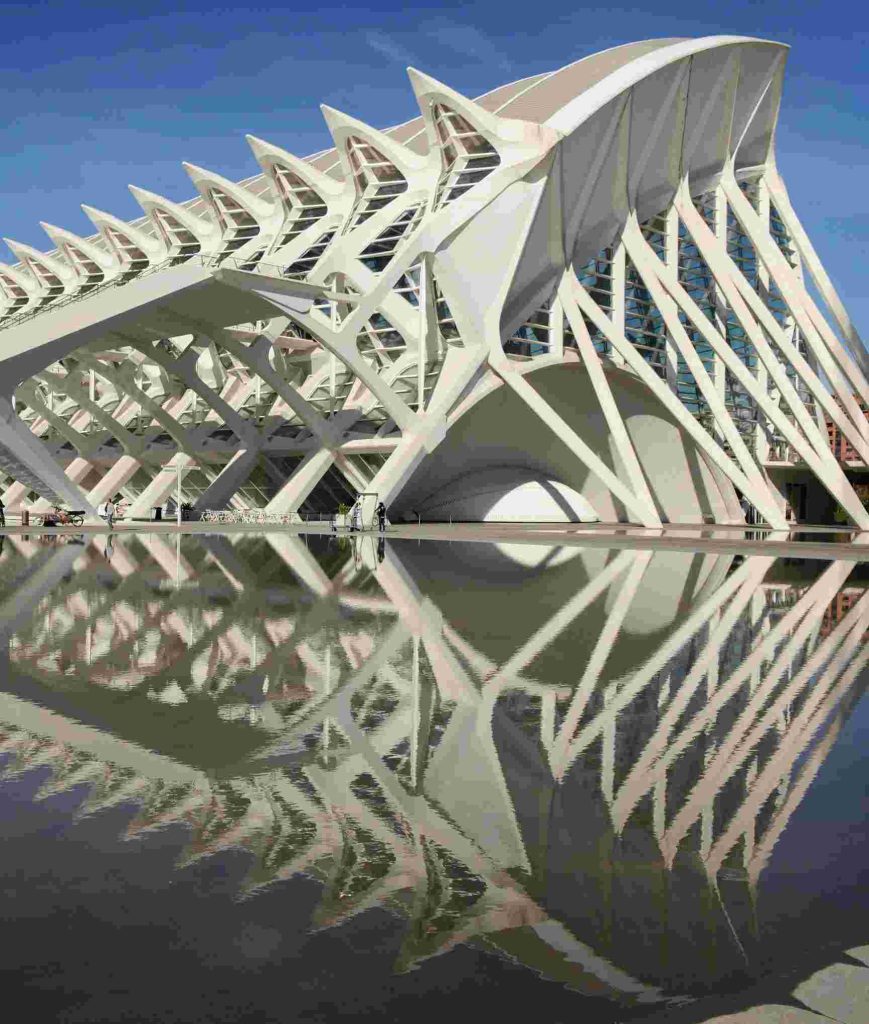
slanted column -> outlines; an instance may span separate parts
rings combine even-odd
[[[770,450],[770,444],[759,422],[755,430],[755,453],[759,462],[764,463],[769,460]],[[762,179],[759,183],[759,203],[758,214],[767,230],[770,222],[770,200],[768,191]],[[758,275],[764,298],[769,295],[770,281],[768,269],[757,255]],[[759,387],[766,393],[768,388],[769,374],[762,361],[758,360],[756,375]],[[792,332],[793,324],[791,318],[791,323],[784,329]]]
[[[195,504],[196,509],[200,511],[208,509],[223,508],[227,506],[235,494],[246,482],[257,463],[260,451],[256,448],[242,449],[236,452],[198,499]]]
[[[564,355],[564,312],[560,296],[556,295],[551,302],[549,314],[549,355],[561,359]]]
[[[625,298],[626,276],[626,255],[624,243],[620,240],[613,252],[612,263],[612,321],[615,332],[621,337],[625,337]],[[611,347],[610,358],[616,365],[623,366],[625,361],[621,354]]]
[[[665,240],[665,263],[679,277],[679,219],[675,206],[671,205],[665,216],[666,225]],[[677,389],[678,365],[678,353],[674,340],[668,330],[665,345],[665,377],[668,387],[675,393]]]
[[[719,185],[715,187],[714,220],[714,234],[726,252],[727,248],[727,230],[728,208],[723,189]],[[725,400],[726,386],[725,367],[719,354],[713,350],[714,387],[722,402]],[[716,298],[716,305],[721,315],[717,318],[720,333],[729,345],[727,326],[728,309],[725,298],[716,280],[715,294]],[[699,245],[696,238],[694,243]]]
[[[10,398],[0,397],[0,446],[6,450],[14,461],[18,463],[32,475],[36,484],[54,497],[74,508],[83,508],[88,515],[95,516],[96,511],[81,491],[66,475],[61,467],[50,455],[39,440],[20,419],[12,406]]]
[[[419,268],[419,278],[418,307],[419,317],[417,347],[417,410],[420,414],[424,409],[424,391],[425,379],[428,357],[428,335],[432,321],[436,319],[433,314],[433,305],[430,301],[431,283],[430,278],[431,272],[429,260],[424,259]]]
[[[142,516],[151,508],[163,504],[172,493],[177,481],[177,466],[181,466],[182,478],[188,472],[195,467],[194,459],[185,453],[178,451],[168,464],[159,471],[151,482],[132,503],[129,510],[130,517]]]
[[[334,452],[326,448],[321,448],[306,456],[283,487],[265,508],[265,512],[285,514],[296,511],[314,489],[332,465],[335,457]]]
[[[94,504],[98,505],[112,497],[129,483],[142,464],[139,460],[126,456],[117,460],[109,469],[90,492],[89,497]]]

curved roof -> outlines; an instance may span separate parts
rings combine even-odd
[[[503,117],[540,124],[547,123],[562,131],[569,131],[577,125],[564,123],[571,120],[567,112],[580,114],[580,122],[610,98],[667,65],[703,51],[745,44],[763,49],[787,50],[784,45],[754,38],[721,35],[689,39],[680,37],[645,40],[620,45],[585,57],[559,69],[501,85],[476,98],[475,102],[488,111]],[[428,150],[423,118],[418,117],[386,129],[384,133],[415,152],[424,153]],[[331,147],[303,158],[318,169],[340,180],[343,176],[337,150]],[[270,188],[267,177],[260,172],[237,183],[256,196],[267,194]],[[179,204],[192,213],[204,213],[207,205],[199,195]],[[149,234],[154,230],[147,216],[129,221]],[[584,104],[585,93],[594,92]]]
[[[722,35],[697,38],[677,37],[645,40],[625,44],[592,54],[559,69],[504,84],[476,98],[475,102],[488,111],[507,118],[524,120],[540,124],[548,121],[594,87],[601,85],[611,76],[616,76],[630,65],[654,54],[660,57],[655,65],[664,66],[672,60],[678,60],[695,52],[741,44],[750,44],[786,49],[786,45],[755,38]],[[427,144],[422,116],[386,129],[384,133],[416,152],[427,152]],[[337,150],[330,148],[304,158],[320,170],[339,178],[341,173]],[[240,183],[255,194],[262,194],[268,187],[263,175],[258,174]],[[637,68],[637,79],[654,72],[655,67],[642,60],[643,69]],[[202,200],[197,199],[190,201],[193,208]],[[628,87],[633,81],[624,81],[624,87]],[[671,54],[659,53],[671,49]]]
[[[491,113],[505,117],[542,123],[568,102],[607,76],[646,54],[685,40],[679,38],[666,38],[625,44],[587,56],[556,70],[501,85],[473,100]],[[408,121],[384,130],[386,134],[417,152],[428,151],[422,116]],[[340,177],[340,166],[335,148],[331,148],[306,157],[308,161],[321,170]],[[242,183],[258,195],[265,187],[262,175],[256,175]]]

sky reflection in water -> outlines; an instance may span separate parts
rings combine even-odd
[[[0,561],[6,682],[0,695],[0,808],[6,879],[5,945],[19,943],[3,973],[65,1020],[116,1019],[132,997],[146,1019],[328,1019],[348,1011],[432,1017],[460,999],[465,1008],[543,995],[553,1013],[583,1011],[589,1020],[703,1019],[708,1000],[756,990],[781,999],[801,977],[867,937],[864,856],[866,703],[869,619],[866,564],[637,550],[301,537],[285,534],[226,536],[139,535],[65,543],[62,538],[6,537]],[[174,981],[175,1001],[162,1003],[146,970],[115,964],[111,935]],[[66,940],[36,927],[82,917]],[[222,979],[218,1013],[202,993],[216,970]]]

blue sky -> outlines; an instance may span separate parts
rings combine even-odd
[[[249,131],[304,156],[331,144],[318,108],[322,101],[384,128],[418,112],[403,70],[410,63],[472,96],[506,81],[551,69],[603,48],[640,38],[735,33],[775,39],[791,45],[778,138],[779,161],[796,206],[865,339],[869,334],[869,67],[869,4],[782,0],[731,0],[727,2],[664,0],[648,9],[548,0],[538,4],[464,3],[410,8],[383,0],[369,6],[224,7],[203,3],[181,9],[158,0],[149,3],[47,2],[0,4],[0,67],[4,71],[0,140],[0,234],[49,249],[40,219],[86,234],[92,228],[78,207],[83,201],[129,219],[141,213],[125,186],[136,183],[180,201],[194,192],[180,164],[185,158],[236,179],[258,171],[243,137]],[[12,258],[0,243],[0,261]]]

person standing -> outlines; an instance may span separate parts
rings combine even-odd
[[[112,529],[116,508],[112,499],[109,499],[101,505],[98,510],[100,517],[104,519],[110,529]]]
[[[5,516],[5,506],[0,498],[0,527],[6,527]]]
[[[376,507],[376,515],[379,532],[385,532],[386,520],[386,508],[384,503],[381,500]]]

